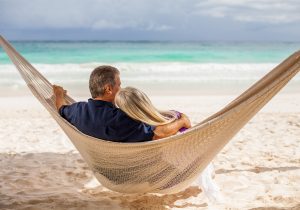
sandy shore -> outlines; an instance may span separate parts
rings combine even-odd
[[[211,203],[201,192],[198,186],[192,186],[179,193],[171,195],[125,195],[110,191],[100,186],[94,189],[87,189],[84,185],[93,178],[92,173],[60,128],[41,105],[32,96],[20,97],[0,97],[0,104],[1,111],[0,118],[0,209],[295,209],[300,209],[300,95],[284,93],[277,96],[241,130],[213,161],[216,173],[215,180],[221,190],[225,202],[219,204]],[[159,107],[175,109],[187,113],[191,118],[192,122],[196,123],[213,113],[217,111],[233,99],[234,95],[169,96],[152,95],[153,102]]]

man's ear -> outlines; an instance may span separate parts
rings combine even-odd
[[[111,86],[107,84],[106,86],[105,84],[104,91],[105,89],[105,94],[109,94],[108,95],[112,93],[112,87]]]

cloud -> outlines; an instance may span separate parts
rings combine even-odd
[[[160,25],[156,23],[151,22],[147,23],[148,22],[130,21],[126,22],[122,21],[116,22],[118,21],[113,21],[102,19],[103,20],[96,21],[96,22],[92,24],[92,29],[96,30],[109,29],[134,29],[150,31],[165,31],[170,30],[173,28],[171,26],[165,25]]]
[[[20,4],[20,0],[0,0],[0,18],[2,19],[2,23],[10,27],[21,28],[52,28],[56,29],[63,28],[89,28],[95,30],[99,30],[108,29],[112,30],[127,29],[133,29],[149,31],[163,31],[172,29],[172,26],[168,22],[164,21],[164,16],[173,15],[163,3],[161,3],[157,0],[150,1],[136,0],[127,1],[121,0],[63,0],[65,1],[55,0],[50,1],[40,0],[23,1],[24,3]]]
[[[0,0],[0,33],[5,33],[16,39],[22,39],[24,34],[30,39],[50,39],[54,38],[75,39],[114,39],[119,40],[128,39],[133,40],[137,39],[176,40],[209,40],[213,39],[238,40],[256,40],[265,37],[279,39],[284,35],[284,39],[299,40],[300,28],[298,22],[300,18],[300,2],[296,0],[176,0],[65,0],[29,0]]]
[[[103,19],[97,21],[92,24],[92,29],[98,30],[105,29],[119,29],[130,28],[134,28],[138,25],[134,22],[115,22]]]
[[[276,24],[296,22],[296,21],[300,20],[300,2],[296,0],[285,0],[287,1],[279,0],[204,0],[196,4],[197,12],[199,14],[210,16],[216,18],[222,18],[226,17],[231,18],[238,21],[245,22],[255,22]]]
[[[227,18],[241,22],[252,22],[278,24],[294,22],[300,20],[300,2],[297,0],[203,0],[192,0],[188,1],[180,0],[150,0],[66,0],[62,1],[58,0],[32,0],[28,1],[16,0],[0,0],[0,23],[10,27],[25,28],[90,28],[94,30],[99,30],[108,29],[113,30],[126,29],[132,29],[150,31],[166,31],[174,28],[183,27],[189,23],[197,24],[201,18],[205,17],[216,18]]]
[[[167,31],[173,29],[173,27],[171,26],[165,25],[161,25],[150,23],[149,23],[147,27],[145,29],[149,31]]]

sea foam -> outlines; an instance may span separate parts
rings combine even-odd
[[[243,63],[226,64],[212,63],[194,63],[172,62],[162,62],[160,63],[113,63],[109,65],[116,66],[120,71],[123,85],[127,86],[142,85],[147,85],[152,87],[169,84],[176,85],[183,85],[187,84],[192,85],[220,85],[224,84],[231,85],[248,85],[258,80],[275,67],[276,63],[265,63],[261,64]],[[86,63],[82,64],[33,64],[35,68],[39,70],[51,83],[74,88],[75,89],[83,89],[86,91],[90,73],[96,67],[100,65],[108,65],[104,63]],[[13,65],[5,64],[0,65],[0,93],[2,88],[15,90],[23,88],[25,83]],[[299,85],[300,81],[300,75],[297,75],[291,83]]]

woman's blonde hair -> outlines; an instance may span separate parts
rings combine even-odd
[[[122,89],[116,94],[115,99],[115,105],[123,111],[130,117],[136,120],[143,122],[147,124],[156,126],[161,125],[168,124],[176,119],[176,113],[172,111],[160,111],[154,107],[147,95],[141,91],[135,88],[131,87],[127,87]]]

